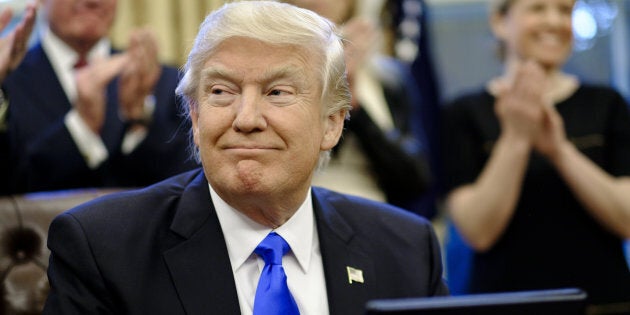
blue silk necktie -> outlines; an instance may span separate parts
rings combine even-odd
[[[281,236],[272,231],[257,247],[254,252],[264,260],[265,264],[258,283],[254,301],[253,315],[283,315],[300,314],[295,301],[291,294],[287,285],[287,278],[282,265],[282,256],[288,252],[290,248],[288,244]]]

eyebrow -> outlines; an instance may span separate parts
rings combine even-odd
[[[236,76],[237,75],[228,69],[222,67],[212,66],[214,67],[207,68],[202,70],[200,74],[200,81],[203,82],[213,78],[225,78],[230,79],[236,77]]]
[[[307,81],[307,77],[306,72],[303,67],[299,67],[291,65],[287,65],[276,68],[266,70],[258,80],[256,81],[264,83],[269,82],[283,78],[294,78],[300,85],[306,85]],[[239,77],[241,76],[236,72],[219,65],[216,65],[202,70],[200,78],[202,82],[214,79],[215,78],[223,78],[233,82],[240,81]]]
[[[285,66],[275,69],[271,69],[267,71],[263,74],[263,80],[268,81],[273,80],[277,78],[290,78],[292,77],[297,78],[301,78],[303,82],[306,77],[306,71],[301,67],[297,67],[288,65],[290,66]]]

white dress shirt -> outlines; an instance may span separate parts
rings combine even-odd
[[[329,314],[324,273],[317,229],[314,216],[310,189],[307,197],[295,214],[284,224],[273,231],[283,237],[291,247],[291,251],[284,256],[282,261],[287,277],[288,286],[295,300],[302,315],[324,315]],[[255,247],[273,230],[252,220],[223,201],[209,184],[212,199],[225,238],[235,280],[241,313],[245,315],[252,314],[255,294],[258,281],[264,265],[264,261],[254,253]]]

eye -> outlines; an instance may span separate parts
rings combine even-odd
[[[213,106],[220,107],[226,106],[230,105],[234,101],[236,93],[235,93],[230,89],[226,86],[222,85],[213,85],[208,87],[207,96],[208,103]]]
[[[281,96],[288,92],[278,89],[275,89],[271,91],[270,91],[269,95],[274,96]]]
[[[266,95],[269,100],[273,105],[280,106],[286,106],[291,104],[295,102],[297,95],[295,88],[288,86],[277,86],[270,89],[269,90]]]
[[[210,93],[214,95],[219,95],[224,94],[225,91],[221,88],[218,88],[214,87],[216,88],[211,88],[211,89]]]

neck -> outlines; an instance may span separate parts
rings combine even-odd
[[[307,193],[299,194],[291,198],[284,194],[276,198],[264,194],[258,195],[253,194],[246,197],[240,196],[232,196],[229,194],[224,194],[217,190],[217,194],[228,204],[254,221],[265,226],[275,229],[279,227],[285,223],[295,214],[306,199]]]
[[[96,45],[100,39],[84,39],[68,36],[63,36],[54,31],[54,29],[50,29],[53,35],[60,40],[73,50],[79,55],[87,55]]]
[[[95,46],[96,42],[66,42],[73,50],[77,52],[77,54],[81,56],[82,55],[84,56],[88,54],[91,49]]]

